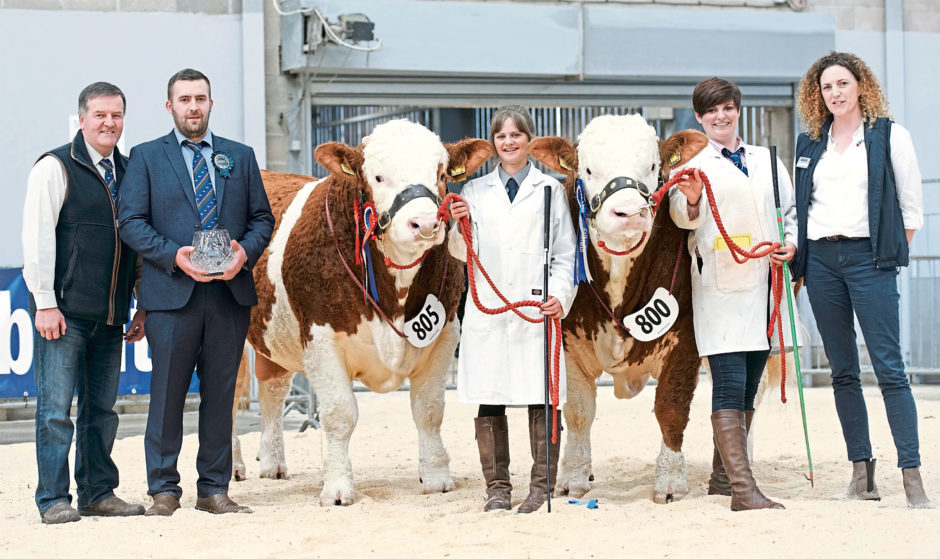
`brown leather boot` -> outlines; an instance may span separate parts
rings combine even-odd
[[[870,459],[861,461],[853,462],[853,475],[847,490],[847,498],[853,500],[867,500],[880,501],[881,498],[874,480],[876,459]]]
[[[707,495],[717,495],[732,496],[731,488],[717,445],[713,439],[714,450],[713,455],[713,469],[709,481]],[[749,434],[750,428],[755,410],[744,411],[745,415],[746,433]]]
[[[730,482],[732,491],[731,511],[762,509],[784,509],[783,505],[773,501],[764,496],[757,486],[752,474],[747,455],[747,442],[745,412],[735,410],[719,410],[711,414],[714,436]]]
[[[548,459],[550,466],[550,476],[546,476],[546,416],[544,408],[528,409],[530,444],[533,461],[530,477],[530,489],[528,495],[516,512],[524,514],[534,512],[546,501],[550,491],[554,491],[560,450],[561,422],[561,416],[560,409],[556,412],[558,416],[559,442],[553,444],[549,442]]]
[[[512,486],[510,480],[509,465],[510,461],[507,418],[503,415],[492,417],[475,417],[475,428],[482,469],[486,484],[486,493],[487,497],[483,510],[486,512],[494,510],[511,510],[511,494]]]

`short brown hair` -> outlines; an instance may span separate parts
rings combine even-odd
[[[693,93],[692,100],[694,111],[699,115],[703,115],[709,109],[717,105],[730,101],[734,104],[735,108],[740,110],[741,106],[741,91],[733,82],[716,77],[712,77],[699,82],[695,87]]]
[[[207,76],[201,72],[197,70],[186,68],[173,75],[169,80],[167,87],[167,96],[168,100],[172,101],[172,87],[174,83],[181,80],[190,81],[197,81],[202,80],[206,81],[209,91],[209,96],[211,99],[211,84]]]
[[[799,84],[797,95],[797,108],[809,136],[816,141],[821,137],[823,124],[831,114],[825,103],[820,90],[820,79],[823,72],[830,67],[838,65],[847,69],[857,79],[859,92],[859,104],[864,121],[870,124],[880,117],[889,117],[888,104],[877,79],[867,64],[854,54],[831,51],[811,65]]]
[[[511,118],[518,130],[526,134],[529,140],[533,139],[535,125],[531,115],[525,107],[517,105],[510,105],[501,107],[495,111],[491,119],[490,132],[490,139],[494,144],[495,134],[501,130],[503,124],[507,118]]]

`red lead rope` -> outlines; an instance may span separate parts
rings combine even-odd
[[[511,311],[521,318],[531,323],[543,323],[546,317],[532,318],[517,310],[521,307],[534,307],[540,309],[542,302],[534,300],[526,300],[515,302],[508,301],[495,285],[481,264],[477,255],[473,249],[472,234],[469,219],[465,217],[460,220],[460,228],[466,247],[466,259],[469,289],[472,299],[479,310],[485,314],[494,315]],[[552,416],[552,443],[558,443],[557,409],[559,405],[561,338],[560,319],[552,318],[548,330],[548,345],[553,346],[553,356],[552,369],[549,380],[550,398],[553,411]],[[498,308],[488,308],[479,300],[475,280],[474,267],[478,267],[480,272],[494,292],[505,305]],[[454,193],[450,193],[444,199],[437,213],[438,219],[445,220],[450,218],[449,204],[453,201],[464,201],[461,197]]]
[[[750,250],[746,250],[737,245],[725,229],[718,210],[710,183],[704,171],[698,170],[703,183],[707,200],[717,227],[722,237],[736,262],[740,264],[750,259],[763,258],[778,250],[782,245],[778,242],[764,241],[757,244]],[[767,329],[767,337],[772,336],[776,326],[780,348],[781,374],[781,399],[783,403],[787,402],[785,389],[786,377],[785,344],[783,330],[782,315],[780,310],[783,290],[783,266],[771,264],[774,306]],[[693,175],[694,170],[688,168],[679,172],[661,188],[664,192],[686,177]]]

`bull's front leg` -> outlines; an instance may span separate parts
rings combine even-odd
[[[660,454],[657,459],[653,495],[654,502],[661,504],[680,499],[689,494],[687,465],[682,451],[684,431],[688,423],[690,407],[698,376],[698,359],[685,363],[676,364],[675,360],[665,363],[659,378],[656,391],[654,409],[663,437]]]
[[[563,408],[567,432],[567,437],[556,485],[556,494],[580,498],[591,489],[591,480],[593,480],[590,432],[596,413],[596,388],[593,375],[585,372],[571,359],[566,359],[567,400]]]
[[[262,429],[257,456],[260,466],[260,477],[272,479],[288,479],[283,432],[283,418],[285,401],[290,391],[293,374],[283,369],[258,355],[256,362],[256,375],[259,380],[258,392],[262,423]],[[269,374],[261,374],[262,367],[266,371],[270,370]]]
[[[304,356],[305,373],[313,390],[317,395],[322,431],[327,443],[323,459],[324,483],[319,497],[321,506],[348,505],[354,501],[355,495],[351,462],[349,456],[349,441],[358,420],[358,407],[344,363],[340,359],[333,341],[315,338],[309,344]]]
[[[410,392],[412,412],[418,433],[419,453],[419,475],[423,493],[447,492],[456,489],[449,468],[449,457],[442,441],[440,432],[445,404],[445,396],[446,374],[450,367],[458,340],[458,329],[456,319],[444,328],[434,346],[432,354],[425,370],[417,372],[410,380]]]

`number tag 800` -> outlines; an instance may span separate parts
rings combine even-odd
[[[635,339],[642,341],[651,341],[658,338],[667,332],[677,320],[679,308],[677,300],[664,287],[658,287],[650,301],[642,308],[635,312],[624,317],[622,321],[624,325]]]
[[[423,306],[416,316],[404,323],[404,332],[409,342],[415,347],[422,348],[433,342],[443,329],[446,317],[445,309],[435,295],[428,294]]]

